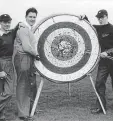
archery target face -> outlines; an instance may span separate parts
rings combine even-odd
[[[35,61],[35,64],[39,72],[43,75],[49,79],[54,81],[67,82],[80,80],[82,78],[89,72],[90,72],[95,65],[98,59],[99,55],[99,46],[97,36],[93,27],[87,22],[83,20],[79,20],[79,18],[75,16],[65,15],[61,15],[57,16],[54,16],[49,18],[41,24],[35,32],[35,35],[37,39],[38,43],[38,50],[41,60],[42,61]]]

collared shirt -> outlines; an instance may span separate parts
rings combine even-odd
[[[31,26],[25,21],[24,23],[29,29],[30,30],[32,31],[35,26],[36,25]]]
[[[12,31],[10,30],[6,31],[8,32],[3,31],[0,27],[0,36],[2,36],[3,34],[7,34]]]
[[[24,54],[28,53],[35,56],[38,54],[37,49],[37,42],[32,32],[31,31],[29,26],[27,26],[29,25],[25,23],[26,26],[24,27],[20,27],[20,28],[17,32],[16,39],[15,40],[15,44],[14,44],[17,51]]]

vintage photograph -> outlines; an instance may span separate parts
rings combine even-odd
[[[8,0],[0,0],[0,121],[112,121],[113,119],[113,45],[113,0]]]

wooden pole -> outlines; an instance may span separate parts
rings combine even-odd
[[[69,96],[71,96],[71,85],[68,81],[68,88]]]
[[[33,105],[30,116],[31,118],[33,116],[36,109],[37,104],[39,99],[39,97],[41,93],[44,82],[42,77],[41,76],[41,81],[39,87],[37,91],[35,100],[33,104]]]
[[[99,101],[104,114],[106,114],[106,112],[102,102],[100,97],[95,87],[95,85],[92,78],[91,74],[89,74],[89,77],[91,81],[93,87],[97,97]]]

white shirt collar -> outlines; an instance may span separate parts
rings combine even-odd
[[[11,30],[7,31],[7,33],[5,33],[5,32],[1,30],[1,27],[0,29],[0,35],[1,37],[4,33],[5,34],[9,33],[10,31]]]
[[[35,25],[31,26],[25,21],[24,24],[30,29],[28,30],[32,30],[33,29]]]
[[[1,36],[6,32],[3,32],[0,28],[0,36]]]

